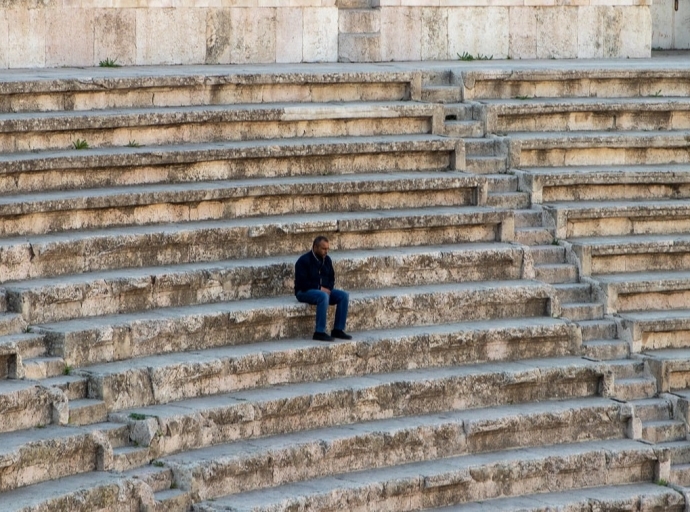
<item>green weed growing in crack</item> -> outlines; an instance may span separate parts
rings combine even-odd
[[[130,413],[129,416],[130,419],[137,420],[142,420],[146,419],[146,415],[138,413]]]
[[[74,141],[73,141],[72,145],[73,149],[79,150],[83,150],[88,149],[90,147],[88,143],[85,139],[78,139]]]
[[[491,60],[493,59],[493,55],[490,56],[479,53],[475,56],[466,52],[461,53],[463,54],[457,54],[459,60],[463,61],[486,60]]]
[[[106,58],[106,59],[99,61],[99,67],[102,67],[115,68],[122,67],[117,63],[117,59]]]

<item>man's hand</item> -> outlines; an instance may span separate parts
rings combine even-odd
[[[320,287],[321,291],[327,293],[329,295],[331,294],[331,290],[327,288],[323,287]]]

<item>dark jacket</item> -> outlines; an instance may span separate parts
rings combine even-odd
[[[301,256],[297,261],[295,265],[295,294],[300,291],[306,291],[323,287],[333,290],[335,283],[335,274],[331,259],[327,254],[323,260],[319,259],[311,250]]]

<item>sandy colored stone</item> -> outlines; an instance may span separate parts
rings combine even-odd
[[[303,62],[336,62],[338,59],[338,9],[334,7],[326,7],[322,8],[303,8],[302,59]]]
[[[488,7],[470,7],[449,9],[448,20],[449,53],[451,58],[455,59],[465,53],[476,56],[492,57],[498,59],[504,58],[509,55],[509,33],[510,29],[509,16],[510,9],[506,7]]]
[[[423,8],[421,12],[421,60],[442,60],[454,57],[448,51],[448,10],[439,8]]]
[[[282,8],[276,10],[276,40],[275,44],[276,54],[275,61],[278,63],[302,62],[303,40],[303,10],[299,8]]]
[[[535,8],[515,6],[509,9],[509,25],[510,29],[509,44],[509,51],[508,55],[513,59],[528,59],[537,57],[537,18]]]
[[[26,10],[12,9],[5,11],[8,28],[8,54],[7,58],[9,67],[46,67],[47,24],[46,19],[47,10],[38,8]]]
[[[541,59],[560,58],[576,58],[578,51],[578,30],[564,30],[564,27],[578,27],[578,7],[547,7],[538,10],[537,17],[536,37],[537,41],[536,48],[536,56]]]
[[[161,64],[184,64],[204,62],[206,46],[205,38],[206,11],[199,9],[175,8],[177,9],[162,8],[158,9],[136,9],[136,65]]]
[[[136,61],[135,31],[136,27],[136,15],[134,10],[97,10],[94,20],[94,65],[105,59],[114,59],[119,65],[133,65]]]
[[[422,8],[408,7],[393,7],[381,10],[381,60],[386,61],[419,60],[421,56],[422,20]],[[404,38],[399,34],[405,34]]]

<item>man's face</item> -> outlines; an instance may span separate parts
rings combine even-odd
[[[329,242],[325,241],[320,241],[319,243],[315,245],[313,249],[315,254],[320,258],[326,258],[324,257],[328,254],[329,248]]]

